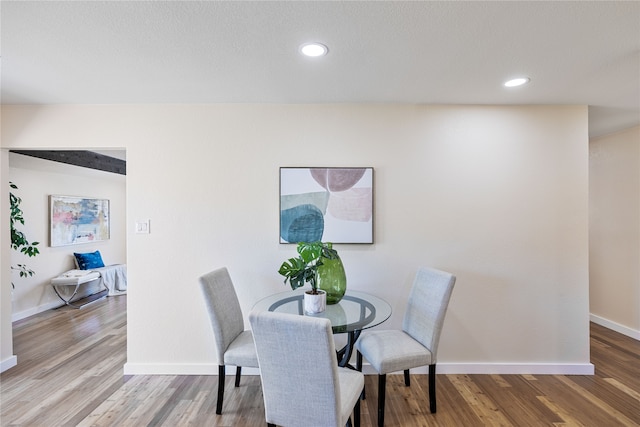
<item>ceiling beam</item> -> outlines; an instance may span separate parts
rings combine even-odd
[[[126,161],[124,160],[89,151],[73,150],[10,150],[10,152],[62,163],[119,174],[126,175]]]

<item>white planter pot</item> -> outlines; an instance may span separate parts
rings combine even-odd
[[[318,294],[312,294],[311,291],[306,291],[304,294],[304,310],[306,314],[316,314],[324,312],[326,308],[326,292],[318,290]]]

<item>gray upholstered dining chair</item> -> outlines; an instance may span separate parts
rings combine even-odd
[[[225,368],[227,364],[236,366],[235,387],[240,386],[241,371],[242,367],[258,367],[257,359],[253,337],[251,331],[244,329],[244,321],[240,305],[230,276],[227,269],[223,267],[205,274],[199,278],[199,280],[215,337],[215,346],[219,366],[218,373],[218,389],[216,413],[221,414],[224,395],[225,379]]]
[[[405,386],[410,386],[409,369],[429,365],[429,396],[431,413],[436,413],[436,363],[438,346],[445,315],[456,279],[452,274],[429,268],[420,268],[416,275],[408,300],[401,330],[374,330],[363,333],[356,342],[357,356],[357,370],[362,371],[362,357],[364,357],[378,373],[378,427],[384,426],[386,374],[398,371],[404,371]]]
[[[362,373],[351,369],[338,367],[330,320],[326,318],[260,311],[253,311],[249,317],[254,336],[260,369],[266,421],[271,426],[337,427],[351,424],[351,415],[353,411],[355,427],[360,426],[360,396],[364,388],[364,377]]]

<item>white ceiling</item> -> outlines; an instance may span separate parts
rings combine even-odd
[[[548,2],[418,1],[414,2],[188,1],[1,1],[1,100],[3,104],[238,103],[399,103],[426,104],[589,104],[590,136],[597,136],[640,124],[640,2]],[[317,40],[329,46],[329,55],[321,59],[302,58],[298,53],[299,44]],[[525,87],[508,89],[501,86],[508,77],[527,75],[533,81]]]

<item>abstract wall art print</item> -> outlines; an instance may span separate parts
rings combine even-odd
[[[373,243],[373,167],[346,168],[330,167],[280,167],[280,243],[290,243],[320,241],[339,243],[358,243],[369,244]]]
[[[50,246],[54,247],[108,240],[110,236],[109,213],[109,200],[105,199],[50,195]]]

